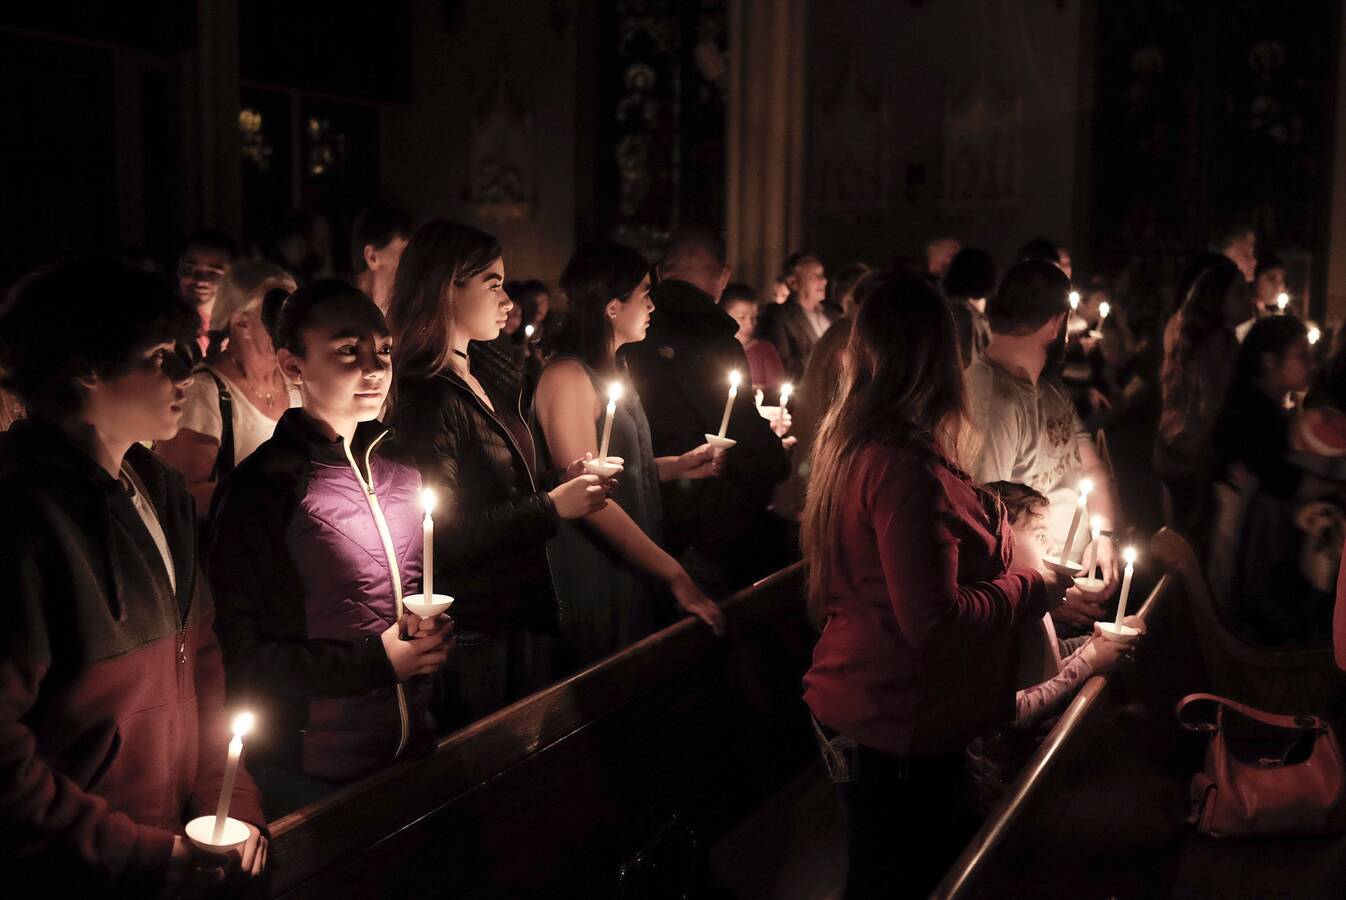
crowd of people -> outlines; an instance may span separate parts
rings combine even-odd
[[[1341,352],[1317,366],[1321,332],[1283,304],[1285,266],[1241,228],[1224,231],[1188,271],[1164,329],[1144,329],[1104,278],[1075,281],[1069,251],[1046,239],[1031,240],[1002,271],[989,251],[935,238],[919,273],[794,253],[764,295],[732,278],[722,238],[697,227],[673,232],[656,264],[617,242],[587,241],[546,281],[507,281],[506,248],[478,227],[370,208],[354,221],[349,277],[334,277],[311,217],[296,216],[289,239],[243,253],[230,235],[204,230],[186,240],[171,279],[114,256],[40,268],[13,287],[0,310],[0,384],[6,393],[0,451],[0,578],[11,625],[0,642],[0,808],[11,861],[38,884],[181,892],[257,877],[266,867],[267,823],[329,794],[688,615],[719,636],[727,626],[718,601],[802,556],[808,565],[808,611],[820,633],[802,695],[846,812],[850,897],[925,894],[954,856],[968,811],[988,808],[1083,680],[1132,655],[1140,639],[1108,640],[1094,626],[1114,609],[1127,507],[1101,433],[1150,433],[1168,521],[1203,551],[1254,545],[1258,553],[1223,554],[1241,625],[1265,641],[1310,641],[1328,634],[1335,574],[1324,584],[1320,546],[1340,555],[1342,518],[1309,535],[1299,526],[1305,489],[1343,452]],[[182,836],[185,821],[213,811],[223,789],[228,709],[252,709],[258,720],[229,808],[251,831],[225,869]],[[404,602],[429,584],[454,598],[448,614],[419,618]],[[1100,577],[1079,583],[1065,567],[1080,552],[1096,563]],[[894,843],[896,818],[923,825]]]

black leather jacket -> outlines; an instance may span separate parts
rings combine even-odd
[[[436,589],[456,597],[451,613],[460,631],[492,631],[502,628],[555,629],[556,605],[546,554],[546,541],[557,532],[559,517],[543,483],[553,480],[537,472],[535,449],[519,407],[520,386],[506,360],[490,348],[474,344],[470,352],[473,373],[491,399],[492,412],[460,377],[448,370],[428,378],[399,377],[394,407],[388,420],[403,447],[413,453],[425,484],[435,489],[439,498],[435,519],[434,569]]]

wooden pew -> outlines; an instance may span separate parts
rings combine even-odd
[[[675,812],[707,846],[817,757],[799,692],[815,637],[804,615],[802,566],[797,563],[724,602],[729,636],[717,641],[705,626],[689,618],[543,691],[441,740],[433,756],[393,767],[273,824],[273,894],[290,898],[447,895],[457,897],[611,897],[620,863],[631,854],[641,823]]]
[[[1191,594],[1190,549],[1177,534],[1163,529],[1152,541],[1150,557],[1166,567],[1142,608],[1149,633],[1134,665],[1087,681],[1000,805],[991,814],[933,895],[940,898],[1133,897],[1346,897],[1346,836],[1269,840],[1219,841],[1195,835],[1187,821],[1189,780],[1201,764],[1206,742],[1177,728],[1172,711],[1181,695],[1212,688],[1198,648],[1207,642],[1197,634],[1206,622]]]

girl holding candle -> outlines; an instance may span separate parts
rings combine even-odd
[[[918,276],[878,276],[857,316],[847,350],[842,386],[819,430],[802,526],[804,554],[809,566],[808,604],[811,617],[823,627],[805,683],[805,701],[813,712],[826,761],[847,812],[849,870],[847,896],[926,896],[959,848],[955,826],[966,742],[995,723],[1013,719],[1015,700],[1009,672],[1015,625],[1036,620],[1060,601],[1071,579],[1015,565],[1003,506],[958,467],[966,420],[963,372],[953,319],[940,293]]]
[[[611,484],[583,471],[583,459],[574,460],[562,473],[539,472],[533,441],[519,406],[521,391],[517,368],[485,344],[498,336],[512,304],[502,288],[505,272],[500,245],[492,236],[468,226],[437,219],[423,224],[413,234],[398,268],[389,317],[399,348],[399,364],[391,400],[390,421],[439,499],[434,525],[434,583],[455,598],[456,649],[441,675],[442,729],[473,720],[552,683],[558,612],[545,547],[563,520],[580,519],[604,507]]]
[[[265,723],[248,746],[271,819],[277,817],[411,753],[427,749],[434,734],[428,679],[446,659],[449,632],[444,619],[422,620],[402,610],[402,597],[418,591],[421,580],[423,517],[418,469],[396,448],[377,419],[392,378],[392,341],[384,317],[372,300],[345,282],[321,279],[288,296],[270,295],[262,314],[275,340],[281,370],[303,396],[303,407],[284,413],[273,435],[224,483],[208,568],[220,613],[218,625],[232,695],[244,697]]]
[[[230,872],[194,850],[181,831],[190,819],[216,813],[230,739],[214,607],[198,565],[194,508],[183,479],[140,443],[171,439],[179,428],[199,317],[161,278],[111,260],[89,259],[34,274],[15,287],[0,313],[0,385],[23,402],[28,414],[0,438],[0,589],[7,623],[0,631],[0,761],[0,867],[10,888],[27,897],[203,895],[229,876],[224,891],[240,890],[262,872],[266,858],[265,820],[256,787],[245,771],[237,770],[229,802],[230,816],[251,826]]]
[[[675,457],[655,457],[641,400],[616,355],[619,347],[644,340],[651,310],[649,265],[635,250],[610,242],[591,242],[575,251],[560,280],[569,301],[569,312],[556,336],[535,397],[532,424],[545,463],[594,455],[601,449],[599,435],[611,427],[609,454],[622,459],[625,468],[606,507],[583,520],[563,523],[548,552],[559,605],[562,636],[575,663],[586,664],[629,645],[655,630],[660,620],[654,598],[670,594],[680,609],[700,618],[720,634],[724,618],[718,607],[698,589],[682,566],[660,546],[661,524],[660,481],[705,478],[718,472],[718,461],[707,444]],[[610,383],[621,385],[621,397],[609,422],[602,399]]]

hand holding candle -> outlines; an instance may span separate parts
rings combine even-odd
[[[234,785],[243,745],[242,740],[245,734],[252,729],[255,720],[252,712],[243,712],[235,716],[232,724],[233,736],[228,746],[228,753],[212,832],[211,843],[217,845],[224,844],[225,829]]]
[[[599,451],[599,460],[607,459],[610,442],[613,420],[615,416],[617,404],[622,397],[623,389],[620,382],[614,382],[609,385],[608,392],[608,403],[606,409],[606,414]]]

